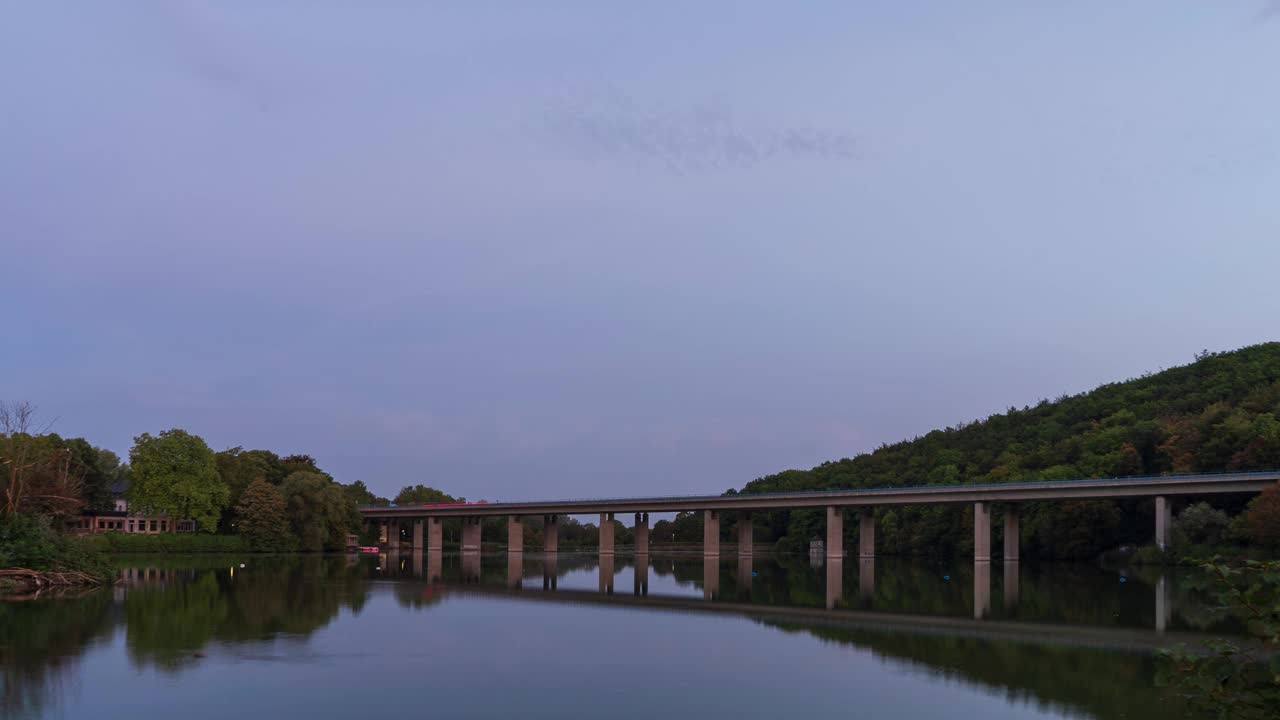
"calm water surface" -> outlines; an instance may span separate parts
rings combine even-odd
[[[470,718],[507,717],[811,717],[1012,718],[1043,717],[1164,718],[1184,710],[1155,685],[1154,646],[1237,632],[1231,620],[1183,587],[1180,578],[1071,565],[944,565],[888,559],[830,564],[803,557],[703,558],[655,555],[639,566],[627,555],[601,562],[593,555],[463,557],[430,553],[355,557],[147,557],[122,561],[122,585],[78,597],[0,602],[0,716],[7,718],[289,717],[332,718],[423,716]]]

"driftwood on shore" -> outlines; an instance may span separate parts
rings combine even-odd
[[[40,571],[22,568],[0,569],[0,585],[11,584],[19,588],[29,590],[42,590],[52,588],[95,586],[107,584],[104,579],[83,572],[71,570],[63,571]]]

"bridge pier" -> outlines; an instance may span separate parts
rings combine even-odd
[[[481,551],[481,518],[477,517],[464,517],[463,521],[461,543],[461,549],[464,553],[477,552]]]
[[[1161,550],[1165,550],[1169,542],[1169,532],[1171,525],[1171,508],[1168,499],[1164,496],[1157,496],[1155,499],[1155,542]]]
[[[421,518],[414,518],[412,522],[411,550],[415,553],[421,553],[424,548],[423,539],[423,530],[424,520]]]
[[[599,531],[598,535],[599,541],[599,553],[602,557],[606,555],[613,556],[615,546],[614,539],[615,532],[614,519],[614,513],[608,512],[600,513]]]
[[[974,507],[974,562],[990,562],[991,531],[990,524],[990,511],[989,504],[984,502],[975,502]]]
[[[875,546],[876,524],[873,509],[868,507],[861,510],[859,514],[859,558],[874,560],[875,556]]]
[[[427,535],[428,549],[436,551],[442,550],[443,542],[443,528],[441,518],[437,517],[429,517],[427,520]]]
[[[647,555],[649,551],[649,518],[647,512],[637,512],[635,515],[634,532],[634,551],[637,556]],[[637,559],[637,567],[641,561]],[[647,559],[645,562],[647,568]]]
[[[387,535],[388,550],[395,552],[399,552],[401,536],[400,529],[400,524],[398,520],[388,520]]]
[[[524,525],[521,516],[515,515],[508,515],[508,530],[507,549],[509,554],[523,554]]]
[[[544,553],[558,553],[558,538],[559,516],[555,514],[544,515]]]
[[[826,511],[826,534],[825,551],[827,558],[842,558],[844,553],[843,544],[843,509],[838,506],[827,506]]]
[[[738,547],[737,552],[740,557],[753,555],[753,522],[750,513],[740,512],[737,522],[738,542]]]
[[[704,513],[704,545],[703,552],[704,556],[713,556],[718,557],[720,550],[719,544],[720,542],[720,515],[718,510],[706,510]]]
[[[1015,562],[1019,560],[1020,532],[1019,523],[1019,508],[1015,505],[1006,505],[1004,509],[1004,529],[1003,536],[1004,552],[1003,557],[1006,562]]]

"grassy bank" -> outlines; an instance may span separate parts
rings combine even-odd
[[[227,553],[231,554],[249,552],[248,544],[240,536],[198,534],[134,534],[109,532],[99,535],[95,535],[84,538],[79,541],[101,551],[113,554],[128,553]]]

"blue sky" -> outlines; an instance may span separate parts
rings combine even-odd
[[[660,3],[148,2],[3,4],[0,16],[0,301],[7,310],[0,348],[0,398],[32,400],[57,431],[126,453],[135,434],[180,426],[223,446],[310,453],[342,481],[361,479],[382,493],[416,481],[484,499],[719,491],[786,467],[807,467],[960,421],[1191,360],[1194,352],[1278,339],[1280,248],[1280,6],[1261,0],[1131,2]]]

